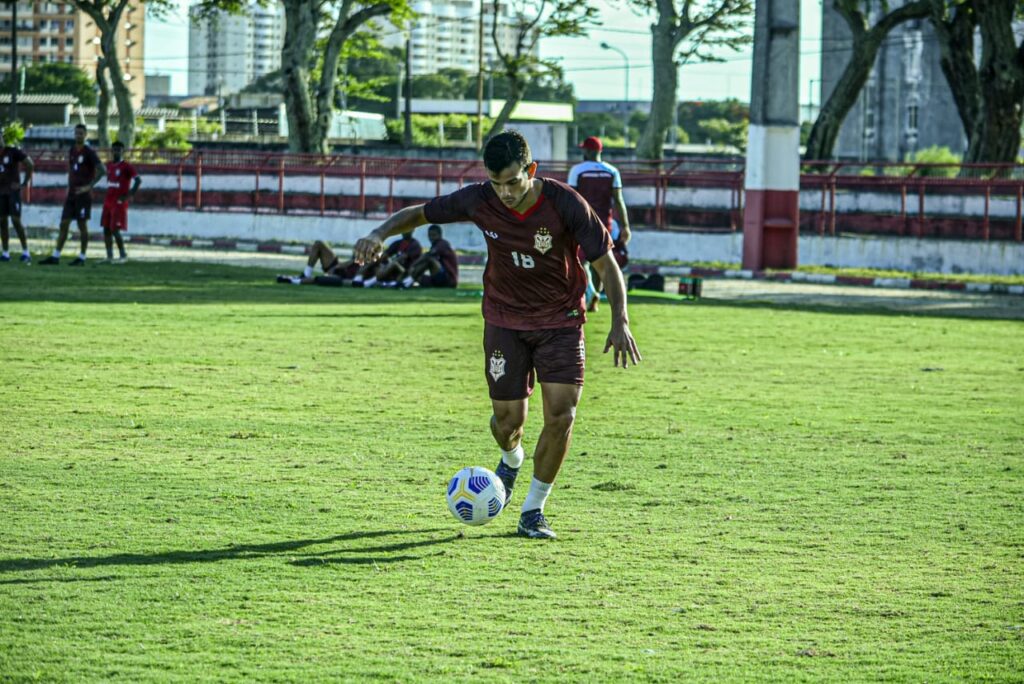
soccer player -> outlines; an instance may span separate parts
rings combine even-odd
[[[0,153],[0,239],[2,239],[2,253],[0,253],[0,262],[10,262],[9,245],[9,233],[8,220],[12,223],[19,239],[22,250],[20,261],[27,265],[31,263],[31,257],[28,248],[25,230],[21,221],[21,201],[20,190],[30,182],[34,169],[33,161],[24,151],[13,145],[5,145]],[[20,170],[21,165],[25,170],[24,180],[21,179]]]
[[[69,151],[68,158],[69,171],[68,180],[68,194],[63,208],[56,248],[50,256],[40,262],[41,265],[56,265],[60,263],[61,253],[66,242],[71,221],[75,220],[79,229],[81,252],[69,265],[73,266],[81,266],[85,264],[88,242],[88,221],[91,216],[91,192],[96,183],[106,174],[106,168],[93,149],[86,144],[87,130],[85,124],[78,124],[74,131],[74,144]]]
[[[453,193],[399,211],[356,244],[354,254],[357,262],[376,258],[386,237],[407,231],[425,223],[474,222],[485,235],[489,254],[484,275],[484,368],[493,409],[489,427],[502,453],[496,472],[506,486],[508,504],[524,456],[523,431],[535,375],[542,387],[544,424],[534,452],[533,478],[521,510],[517,533],[530,538],[547,539],[556,537],[542,511],[570,445],[574,420],[583,385],[585,356],[583,296],[587,278],[576,253],[579,246],[606,282],[613,320],[604,350],[614,349],[615,366],[639,362],[641,357],[629,328],[622,274],[610,253],[612,242],[600,219],[581,197],[565,183],[537,176],[528,143],[519,132],[508,130],[492,138],[484,148],[484,162],[489,181],[470,185]]]
[[[360,266],[352,260],[341,262],[329,245],[322,241],[316,240],[311,247],[307,263],[301,276],[278,275],[276,281],[280,283],[301,285],[312,284],[340,286],[349,281],[358,273]],[[318,263],[321,266],[324,276],[314,276],[314,270]]]
[[[127,257],[121,232],[127,230],[128,201],[134,197],[141,183],[141,178],[134,167],[128,162],[123,160],[124,146],[122,142],[114,142],[111,147],[112,161],[107,168],[107,179],[108,183],[101,216],[101,220],[108,263],[125,263]],[[113,243],[116,239],[120,260],[113,262]]]
[[[443,239],[443,231],[441,226],[435,224],[428,227],[428,238],[431,244],[430,250],[411,265],[406,276],[402,281],[401,286],[406,289],[411,288],[415,282],[421,287],[457,288],[459,277],[457,255],[448,241]]]
[[[394,287],[399,279],[403,277],[411,266],[419,259],[423,251],[420,242],[414,238],[412,231],[402,235],[400,239],[393,241],[385,251],[380,263],[376,265],[372,264],[363,267],[353,280],[353,286],[372,287],[379,283],[386,287]],[[367,280],[363,280],[367,275],[371,275]]]
[[[622,183],[619,171],[613,166],[601,160],[603,144],[599,137],[592,136],[585,139],[579,146],[583,152],[584,161],[573,166],[570,171],[567,182],[581,194],[594,209],[609,231],[613,230],[612,208],[614,203],[620,218],[620,231],[618,236],[613,235],[613,255],[621,270],[628,260],[627,246],[631,238],[627,209],[622,194]],[[588,286],[587,299],[587,311],[596,311],[602,286],[600,276],[592,267],[590,273],[592,285]]]

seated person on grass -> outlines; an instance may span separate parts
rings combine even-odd
[[[404,288],[411,288],[416,282],[421,287],[455,288],[458,284],[458,264],[456,254],[450,243],[442,238],[443,232],[441,226],[434,224],[428,227],[428,237],[431,243],[430,250],[418,259],[410,266],[406,275],[400,284]]]
[[[307,263],[301,276],[278,275],[276,281],[280,283],[301,285],[310,284],[332,286],[341,286],[347,281],[351,282],[361,268],[351,260],[341,262],[327,243],[317,240],[311,247]],[[313,272],[318,262],[321,267],[324,275],[314,277]]]
[[[420,258],[423,252],[421,244],[413,236],[413,232],[406,232],[388,246],[379,262],[363,266],[353,280],[352,286],[372,287],[378,284],[382,287],[395,287],[406,273],[412,264]]]

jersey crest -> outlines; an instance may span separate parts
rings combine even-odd
[[[495,382],[505,375],[506,360],[500,350],[495,350],[490,358],[489,373]]]
[[[536,250],[542,254],[545,254],[552,249],[552,237],[547,228],[541,226],[535,235],[535,239],[534,246]]]

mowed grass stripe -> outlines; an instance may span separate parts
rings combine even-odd
[[[195,264],[131,264],[121,269],[1,269],[0,444],[0,678],[16,680],[346,680],[625,681],[1018,680],[1024,668],[1024,446],[1024,348],[1019,323],[830,310],[634,301],[630,316],[646,362],[624,372],[600,354],[609,319],[603,310],[588,325],[588,375],[573,448],[547,509],[561,539],[544,545],[512,537],[519,505],[483,529],[459,526],[444,506],[444,483],[463,464],[495,465],[497,455],[489,434],[478,298],[452,293],[364,292],[274,285],[265,271]],[[526,429],[531,447],[540,429],[539,396]]]

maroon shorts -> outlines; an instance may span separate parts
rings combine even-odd
[[[585,346],[582,326],[532,331],[517,331],[485,323],[484,337],[485,371],[491,398],[495,400],[508,401],[524,399],[532,394],[535,376],[541,383],[552,383],[584,385]]]
[[[127,217],[128,207],[127,202],[123,203],[119,203],[116,198],[105,198],[101,216],[101,226],[116,231],[127,231]]]

